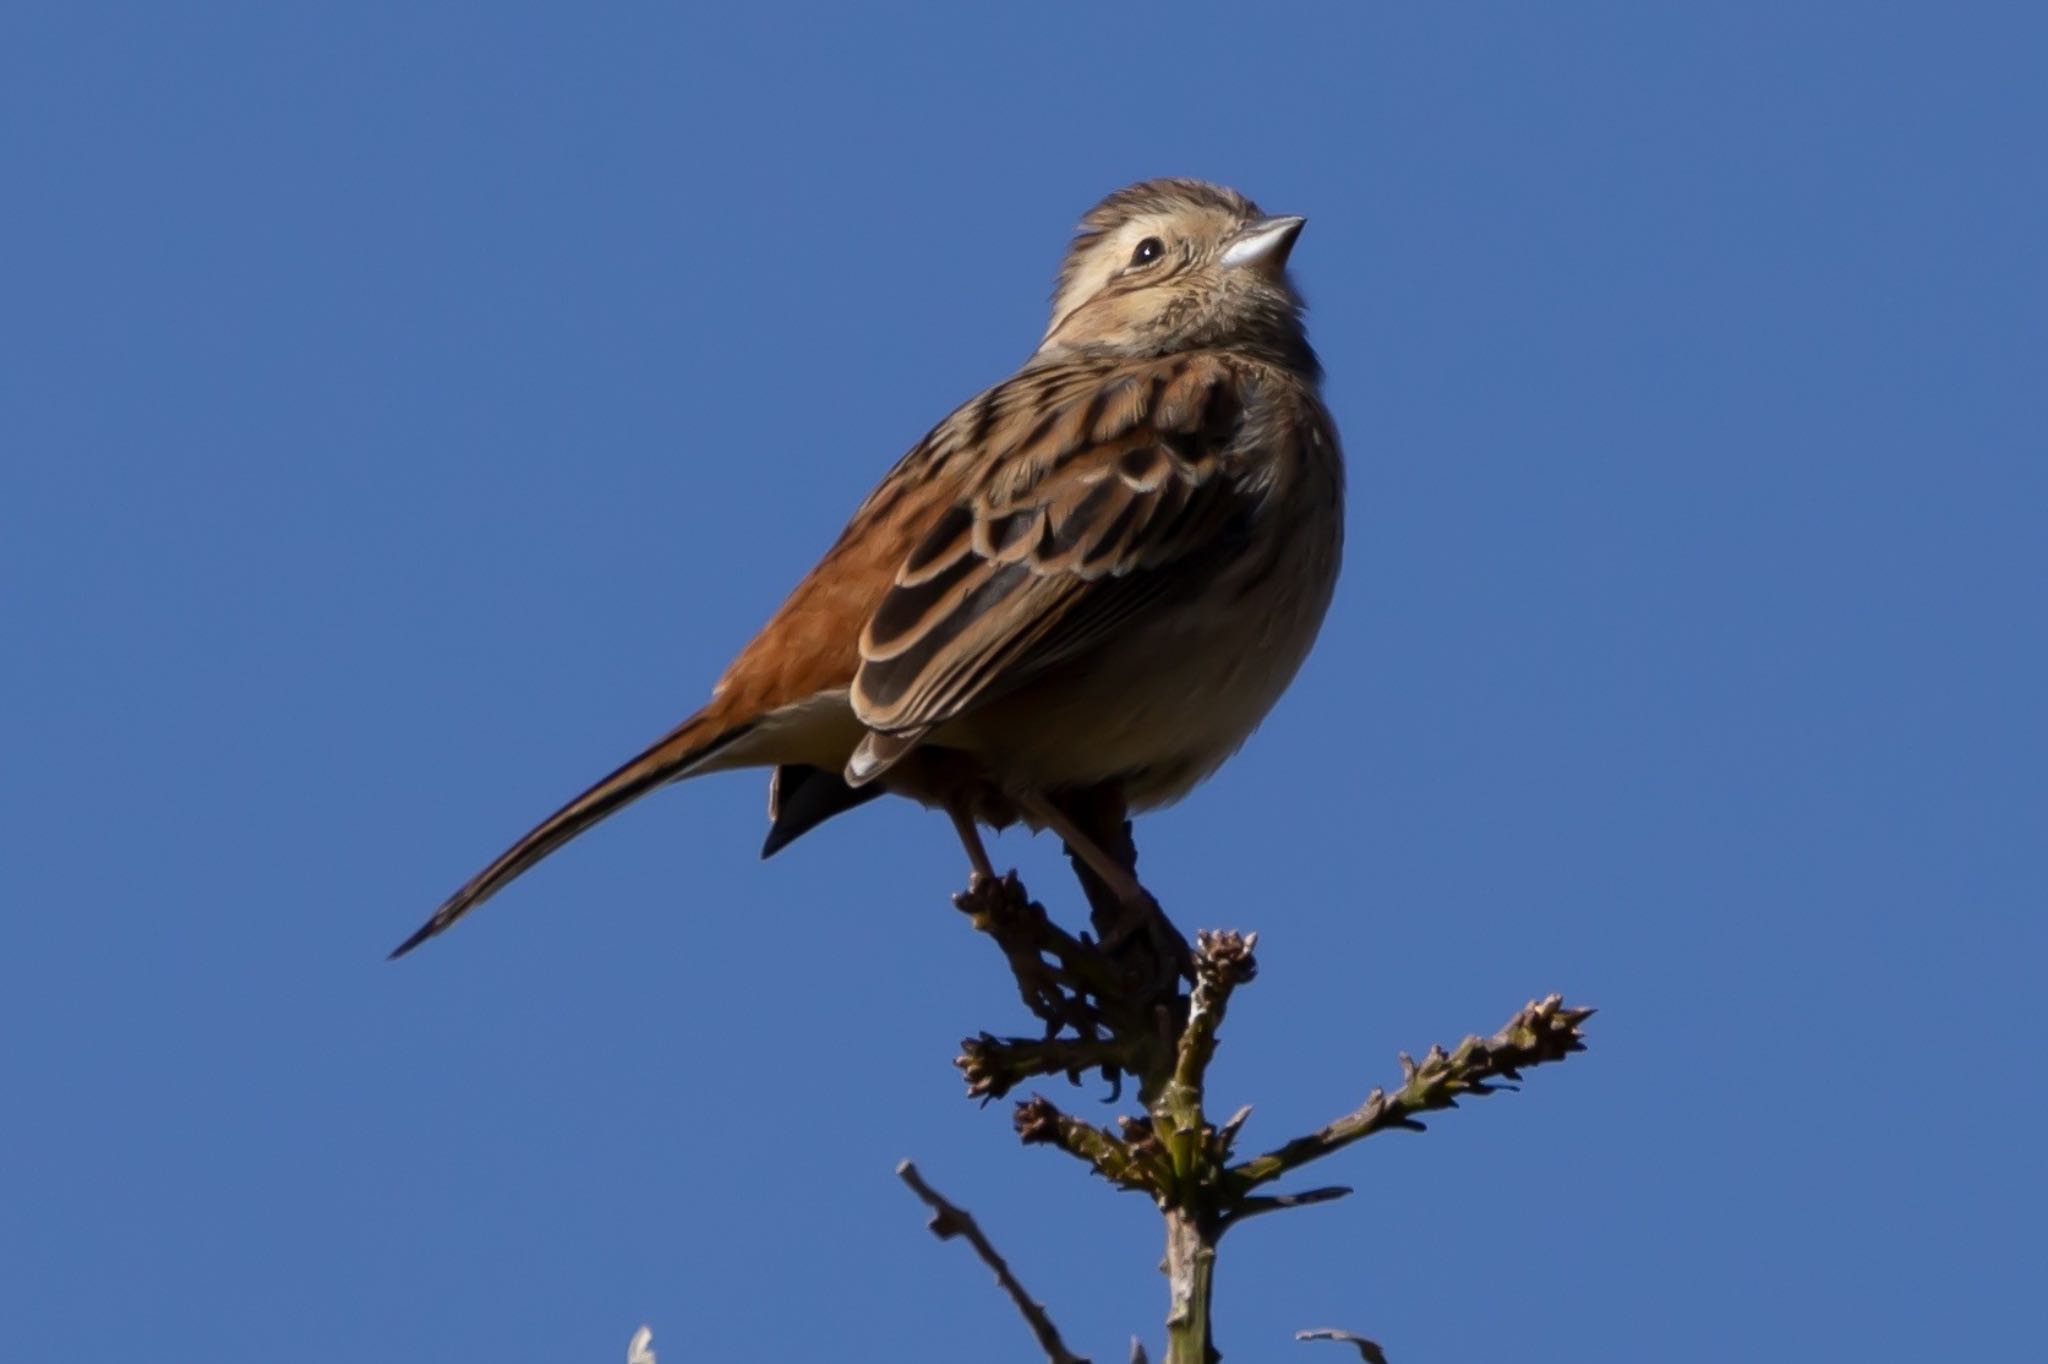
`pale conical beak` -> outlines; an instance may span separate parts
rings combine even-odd
[[[1251,266],[1276,274],[1284,268],[1290,252],[1306,221],[1305,217],[1289,215],[1264,218],[1248,224],[1239,231],[1226,247],[1220,259],[1224,268]]]

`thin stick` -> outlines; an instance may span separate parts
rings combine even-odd
[[[1297,1331],[1295,1338],[1300,1341],[1329,1340],[1353,1345],[1367,1364],[1388,1364],[1387,1357],[1377,1342],[1351,1332],[1327,1328]]]
[[[1581,1026],[1595,1010],[1564,1005],[1559,995],[1528,1003],[1492,1038],[1468,1037],[1453,1053],[1436,1046],[1419,1062],[1402,1054],[1403,1085],[1391,1094],[1376,1087],[1361,1107],[1314,1132],[1227,1170],[1227,1185],[1235,1197],[1375,1133],[1388,1129],[1425,1130],[1417,1114],[1456,1107],[1461,1096],[1484,1096],[1520,1080],[1522,1070],[1559,1061],[1585,1048]]]
[[[1090,1364],[1089,1360],[1068,1350],[1043,1306],[1032,1299],[981,1230],[972,1216],[942,1196],[925,1181],[912,1162],[905,1160],[897,1167],[898,1177],[935,1213],[928,1226],[941,1241],[957,1236],[964,1237],[995,1277],[1027,1323],[1042,1351],[1053,1364]]]

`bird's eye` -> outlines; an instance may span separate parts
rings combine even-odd
[[[1130,265],[1134,267],[1145,265],[1159,258],[1164,252],[1164,243],[1158,237],[1147,237],[1138,243],[1131,258]]]

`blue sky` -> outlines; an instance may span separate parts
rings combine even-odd
[[[0,19],[0,620],[1,1357],[103,1353],[154,1361],[617,1360],[643,1320],[667,1359],[1033,1359],[1028,1337],[960,1246],[936,1244],[890,1170],[905,1155],[980,1216],[1079,1348],[1105,1360],[1158,1329],[1157,1219],[963,1101],[948,1061],[961,1034],[1026,1025],[994,954],[946,905],[963,872],[943,820],[884,803],[759,863],[764,782],[724,776],[650,798],[402,965],[382,953],[510,836],[686,713],[903,447],[1029,351],[1071,222],[1106,190],[1155,173],[1202,174],[1311,220],[1295,258],[1351,461],[1348,565],[1322,642],[1290,695],[1221,779],[1140,826],[1149,880],[1186,923],[1260,929],[1264,972],[1231,1016],[1214,1103],[1257,1105],[1248,1140],[1274,1142],[1349,1108],[1409,1050],[1483,1029],[1549,989],[1602,1006],[1590,1054],[1411,1136],[1380,1137],[1321,1169],[1357,1197],[1251,1226],[1226,1245],[1219,1330],[1231,1359],[1308,1358],[1294,1328],[1350,1325],[1407,1359],[2013,1358],[2034,1351],[2044,1213],[2037,1025],[2048,799],[2045,95],[2038,6],[1584,4],[682,13],[676,6],[11,5]],[[1056,906],[1073,904],[1048,840],[996,844]],[[1059,1101],[1107,1121],[1097,1087]]]

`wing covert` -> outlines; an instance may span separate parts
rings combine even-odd
[[[1134,367],[1127,363],[1064,376],[1027,373],[1012,383],[1039,383],[1037,401],[1012,411],[1009,423],[984,430],[986,470],[967,497],[943,513],[907,557],[863,632],[851,701],[863,724],[897,741],[884,746],[897,757],[924,732],[1082,652],[1186,579],[1191,563],[1221,540],[1248,500],[1224,466],[1243,416],[1239,376],[1222,356],[1181,356]],[[872,753],[856,775],[869,780],[887,764]]]

